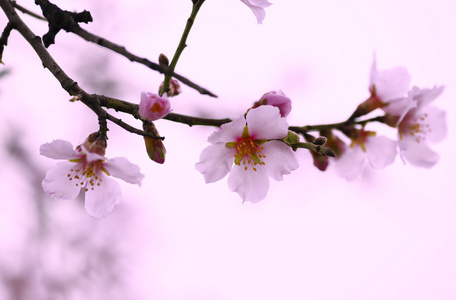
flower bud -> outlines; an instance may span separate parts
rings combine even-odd
[[[146,148],[147,153],[150,159],[157,163],[162,164],[165,162],[165,158],[166,150],[161,139],[156,139],[149,137],[144,137]],[[153,123],[149,121],[143,121],[143,128],[146,133],[150,133],[158,137],[159,133]]]
[[[159,65],[163,67],[168,67],[169,65],[169,61],[165,54],[160,54],[159,57]]]
[[[262,105],[271,105],[279,108],[281,116],[284,117],[288,116],[292,108],[291,101],[283,92],[279,90],[280,91],[272,91],[263,95],[260,100],[256,101],[253,106],[252,108],[256,108]]]
[[[170,112],[170,103],[166,95],[161,97],[159,95],[151,93],[141,92],[141,99],[139,107],[139,114],[143,117],[148,119],[152,121],[163,118],[165,116]]]
[[[327,140],[327,138],[323,136],[321,136],[317,138],[313,141],[313,144],[320,146],[324,146],[326,144]]]
[[[88,136],[82,145],[86,148],[88,152],[99,154],[100,155],[104,157],[107,146],[107,142],[105,137],[103,136],[98,132],[94,132]]]
[[[176,96],[180,94],[182,92],[179,81],[178,81],[175,79],[171,79],[171,81],[167,91],[166,92],[167,96],[170,97]],[[160,92],[163,87],[163,81],[159,88],[159,90]]]

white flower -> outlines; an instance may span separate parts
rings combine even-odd
[[[351,146],[346,148],[342,154],[336,159],[336,172],[342,177],[350,181],[362,176],[367,163],[372,167],[376,169],[381,169],[393,163],[397,152],[397,142],[382,136],[370,136],[368,134],[362,137],[362,142],[354,142]]]
[[[427,141],[432,142],[439,142],[445,138],[447,132],[446,121],[446,112],[430,105],[429,104],[433,101],[443,92],[444,86],[439,87],[420,89],[414,86],[409,93],[408,101],[414,106],[404,113],[398,123],[398,140],[400,152],[402,159],[407,161],[413,165],[422,167],[429,168],[436,164],[440,156],[427,145]]]
[[[85,192],[85,208],[89,215],[96,217],[102,217],[111,212],[114,206],[120,202],[120,188],[117,182],[109,177],[109,175],[119,178],[129,183],[141,185],[141,182],[144,176],[139,171],[139,167],[130,163],[127,159],[121,157],[110,159],[94,152],[89,152],[85,145],[83,144],[74,149],[70,142],[62,140],[56,140],[50,143],[44,144],[40,148],[40,154],[53,159],[62,159],[67,161],[59,163],[52,168],[47,172],[42,184],[44,190],[52,199],[73,199],[77,197],[82,187]]]
[[[264,8],[268,7],[272,4],[265,0],[240,0],[250,8],[257,19],[258,24],[261,24],[265,17],[265,12]]]
[[[280,117],[279,108],[265,105],[249,110],[247,115],[221,126],[220,130],[213,133],[208,139],[211,145],[204,149],[200,156],[200,160],[196,165],[196,169],[203,174],[206,183],[218,181],[230,173],[228,180],[228,185],[231,190],[238,193],[244,201],[257,202],[265,198],[269,187],[269,176],[278,181],[283,179],[283,174],[288,174],[299,166],[292,149],[280,140],[288,135],[288,125],[284,118]]]

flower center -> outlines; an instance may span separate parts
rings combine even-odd
[[[408,123],[404,130],[407,135],[407,133],[410,135],[415,138],[416,142],[419,143],[425,140],[426,138],[426,134],[432,131],[430,125],[426,122],[428,115],[426,113],[419,116],[414,116]]]
[[[236,143],[236,147],[237,153],[234,155],[235,159],[235,164],[239,165],[243,165],[246,171],[250,165],[254,171],[257,171],[257,166],[265,165],[265,162],[261,161],[264,157],[265,159],[265,155],[261,153],[264,147],[260,145],[254,140],[250,138],[243,138]]]
[[[157,102],[155,103],[151,106],[150,111],[155,112],[153,113],[158,112],[162,112],[164,109],[164,107],[163,107],[158,103]]]
[[[103,181],[101,177],[101,171],[109,175],[102,165],[102,161],[96,161],[87,165],[85,157],[80,159],[69,161],[76,162],[76,166],[70,169],[70,171],[67,175],[67,179],[74,182],[76,186],[84,188],[86,192],[95,188],[101,185]]]

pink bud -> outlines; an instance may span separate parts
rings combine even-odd
[[[165,116],[170,112],[170,103],[166,95],[161,97],[157,94],[142,92],[141,95],[141,99],[139,107],[139,114],[143,117],[148,119],[152,121],[163,118]]]
[[[259,101],[255,102],[253,107],[251,108],[255,108],[258,107],[262,105],[271,105],[276,107],[279,108],[281,116],[284,117],[288,116],[292,108],[291,101],[283,92],[279,90],[280,91],[272,91],[263,95]]]
[[[167,96],[170,97],[176,96],[180,94],[182,92],[179,81],[178,81],[175,79],[171,79],[168,91],[166,91]],[[159,88],[159,90],[160,92],[163,86],[163,83],[162,83]]]

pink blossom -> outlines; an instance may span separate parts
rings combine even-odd
[[[143,117],[153,121],[160,119],[167,115],[170,111],[170,103],[166,95],[161,97],[157,94],[142,92],[141,95],[141,99],[139,107],[139,114]]]
[[[282,91],[278,90],[280,91],[272,91],[263,95],[259,101],[255,102],[253,108],[260,107],[258,106],[265,105],[269,105],[274,106],[279,108],[281,116],[286,118],[291,111],[292,107],[291,100],[287,97],[285,95]]]
[[[336,164],[336,172],[342,177],[350,181],[362,176],[365,168],[367,164],[376,169],[381,169],[393,163],[397,152],[397,143],[391,139],[381,136],[374,136],[368,133],[359,140],[354,141],[350,147],[346,147],[340,156],[335,160]]]
[[[265,0],[240,0],[250,8],[257,19],[258,24],[261,24],[265,17],[265,12],[264,8],[268,7],[272,4]]]
[[[85,207],[88,214],[95,217],[99,218],[108,214],[113,210],[114,206],[120,202],[121,195],[119,186],[117,182],[109,177],[109,175],[119,178],[129,183],[140,185],[144,175],[141,174],[138,166],[132,164],[126,159],[121,157],[109,159],[99,154],[101,152],[94,149],[86,149],[89,144],[85,143],[74,149],[70,142],[63,140],[56,140],[52,142],[44,144],[40,147],[40,154],[53,159],[60,159],[67,160],[57,164],[47,172],[42,184],[44,190],[52,199],[75,199],[82,188],[85,192]]]
[[[278,181],[283,179],[283,174],[288,174],[299,166],[292,149],[280,140],[287,136],[288,130],[288,125],[284,118],[280,117],[279,109],[271,106],[261,106],[254,109],[249,110],[246,116],[237,119],[221,126],[220,130],[213,133],[208,139],[211,145],[204,149],[200,156],[200,160],[196,165],[196,169],[203,174],[206,183],[218,181],[230,173],[228,179],[228,185],[231,190],[238,193],[244,201],[257,202],[265,198],[269,187],[269,176]]]
[[[401,115],[406,107],[403,106],[404,103],[398,100],[406,98],[410,87],[411,77],[406,68],[401,66],[389,69],[379,71],[377,68],[376,58],[374,57],[370,75],[369,91],[376,100],[380,101],[382,105],[382,109],[391,114],[396,115]]]
[[[410,108],[401,118],[398,123],[398,141],[401,157],[415,166],[429,168],[436,164],[440,156],[428,146],[427,142],[439,142],[445,138],[447,132],[446,121],[446,112],[430,105],[429,104],[433,101],[443,92],[444,86],[430,88],[420,89],[414,86],[409,93],[408,100],[414,104],[414,107]]]

